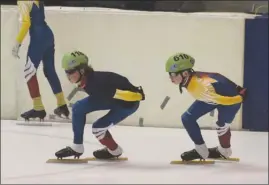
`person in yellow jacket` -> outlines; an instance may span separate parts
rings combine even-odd
[[[52,31],[45,21],[44,5],[42,1],[17,1],[18,8],[22,18],[22,22],[20,30],[16,38],[15,46],[13,48],[12,53],[14,57],[19,58],[19,50],[24,39],[29,30],[30,42],[28,48],[27,57],[24,72],[25,77],[31,97],[33,101],[33,109],[21,114],[24,119],[28,120],[31,118],[37,118],[44,119],[46,113],[41,97],[36,73],[38,68],[41,61],[43,61],[43,66],[44,74],[48,81],[57,100],[57,106],[54,112],[56,115],[61,116],[63,115],[67,117],[69,116],[69,111],[67,106],[65,100],[60,81],[57,74],[55,70],[54,61],[55,48],[54,43],[54,35]]]
[[[190,137],[195,145],[195,149],[182,153],[181,157],[183,161],[188,161],[197,159],[216,158],[226,158],[230,157],[232,153],[230,139],[231,141],[231,136],[230,125],[234,119],[245,97],[246,89],[241,87],[219,73],[214,73],[194,71],[193,68],[196,60],[191,56],[185,53],[177,53],[169,57],[166,63],[166,72],[168,72],[172,83],[179,85],[180,92],[182,93],[184,88],[192,95],[195,100],[194,102],[182,116],[182,122]],[[215,109],[219,110],[218,111],[217,132],[220,146],[208,149],[203,139],[200,128],[197,122],[199,118]]]

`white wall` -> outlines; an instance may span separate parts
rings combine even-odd
[[[14,43],[14,38],[18,30],[18,25],[16,24],[17,20],[17,12],[14,7],[4,8],[3,9],[1,5],[1,119],[16,119],[17,109],[17,101],[16,103],[17,98],[16,79],[18,78],[17,71],[19,70],[17,66],[18,61],[15,61],[11,56],[11,50]]]
[[[196,58],[195,70],[218,72],[230,78],[240,85],[243,81],[244,21],[244,14],[195,14],[129,11],[94,8],[63,8],[55,7],[46,9],[47,22],[54,31],[56,43],[56,59],[55,65],[66,96],[75,87],[68,82],[60,65],[62,55],[66,52],[75,49],[81,50],[89,55],[91,63],[96,70],[105,70],[117,72],[127,76],[134,85],[142,85],[146,94],[146,101],[142,102],[141,106],[138,112],[124,121],[123,124],[132,125],[138,125],[138,117],[144,117],[144,126],[178,127],[182,127],[180,116],[191,104],[194,100],[188,93],[180,94],[177,86],[171,84],[165,70],[165,62],[168,57],[176,52],[187,52]],[[20,52],[21,60],[14,60],[11,55],[11,48],[17,31],[18,23],[15,19],[16,13],[11,7],[1,6],[1,13],[1,106],[2,110],[1,119],[18,118],[21,112],[31,108],[32,104],[25,81],[23,77],[23,72],[29,38],[26,38]],[[38,74],[40,88],[43,100],[48,113],[52,112],[56,105],[56,100],[43,74],[41,65]],[[212,126],[215,119],[207,115],[199,121],[201,127]],[[164,110],[160,110],[160,105],[166,95],[172,98]],[[241,128],[241,111],[236,118],[232,128]],[[105,112],[101,112],[88,115],[88,122],[92,122]],[[79,93],[73,100],[85,97],[85,93]],[[17,89],[14,85],[19,84]]]

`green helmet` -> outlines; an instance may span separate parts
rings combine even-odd
[[[169,58],[166,62],[166,72],[173,73],[175,73],[190,69],[192,69],[194,65],[195,61],[195,59],[189,55],[184,53],[177,53],[169,57]]]
[[[85,65],[88,65],[88,57],[83,53],[79,51],[72,51],[74,52],[69,52],[65,54],[64,55],[62,59],[62,68],[66,71],[73,70]]]

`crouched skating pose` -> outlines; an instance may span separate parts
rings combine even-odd
[[[195,145],[195,149],[185,152],[181,156],[182,160],[187,161],[198,159],[215,158],[226,158],[230,157],[232,153],[231,146],[231,136],[230,125],[234,119],[236,114],[240,108],[241,104],[245,97],[246,89],[241,87],[219,73],[200,72],[192,70],[195,63],[195,59],[189,55],[184,53],[177,53],[170,57],[166,62],[166,72],[168,72],[172,83],[178,85],[181,93],[184,87],[196,100],[194,102],[182,116],[182,122],[189,136]],[[212,148],[207,148],[202,136],[200,128],[197,122],[199,118],[215,109],[218,110],[217,132],[219,141],[219,146]]]
[[[104,148],[93,152],[94,157],[101,159],[109,159],[121,156],[123,151],[123,150],[115,141],[109,131],[109,128],[117,124],[136,112],[139,107],[141,101],[145,99],[145,95],[141,86],[137,87],[131,84],[131,82],[125,77],[112,72],[96,71],[90,66],[88,64],[88,57],[83,53],[79,51],[73,51],[65,54],[62,60],[62,66],[66,73],[68,78],[71,83],[77,83],[89,96],[76,102],[72,107],[72,122],[74,137],[73,144],[55,153],[57,158],[62,158],[72,156],[78,157],[83,154],[84,150],[83,140],[84,128],[86,121],[86,114],[96,111],[103,110],[110,110],[107,114],[94,122],[92,125],[92,132],[102,145],[106,146]]]

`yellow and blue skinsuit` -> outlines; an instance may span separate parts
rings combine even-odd
[[[242,99],[237,89],[237,85],[222,75],[217,73],[194,72],[185,86],[184,86],[187,90],[196,100],[182,116],[182,122],[188,133],[195,144],[199,145],[204,143],[197,121],[200,117],[210,112],[215,109],[219,110],[218,111],[218,118],[217,125],[224,128],[225,124],[230,124],[234,119],[236,114],[240,108]]]
[[[27,58],[24,71],[28,86],[30,94],[33,100],[34,110],[39,111],[44,110],[44,108],[39,91],[39,87],[36,75],[37,69],[42,59],[43,65],[44,74],[48,81],[57,99],[57,103],[58,107],[66,104],[62,91],[61,85],[58,77],[55,70],[54,62],[54,55],[55,51],[54,46],[54,35],[52,31],[45,21],[44,5],[42,1],[18,1],[17,4],[22,18],[21,27],[16,39],[17,42],[20,46],[29,30],[30,42],[28,47]]]

